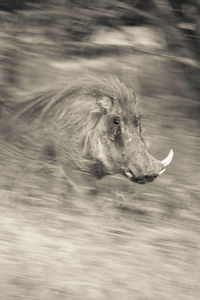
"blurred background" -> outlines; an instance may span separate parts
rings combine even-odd
[[[71,300],[86,299],[150,299],[154,300],[167,299],[200,299],[200,293],[200,184],[200,131],[200,0],[45,0],[0,0],[0,93],[2,101],[12,100],[17,101],[37,91],[65,82],[72,77],[76,78],[86,74],[116,75],[124,81],[128,86],[135,87],[138,92],[140,100],[138,109],[144,114],[143,125],[146,129],[145,136],[151,152],[159,159],[163,159],[172,147],[175,153],[174,160],[166,172],[152,184],[140,185],[130,183],[119,177],[107,177],[99,182],[99,193],[94,192],[87,196],[77,195],[66,196],[65,182],[55,172],[45,181],[45,173],[37,171],[25,162],[24,158],[16,156],[16,161],[5,160],[7,168],[1,167],[7,175],[0,175],[1,186],[0,193],[0,298],[6,300],[15,299],[48,300],[67,299]]]

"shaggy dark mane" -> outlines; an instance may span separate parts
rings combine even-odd
[[[87,78],[80,80],[75,83],[68,82],[65,86],[58,87],[54,88],[48,90],[37,94],[29,100],[19,103],[15,108],[16,116],[22,118],[27,119],[42,118],[52,116],[58,111],[62,110],[62,115],[68,112],[69,108],[69,104],[75,102],[78,98],[79,104],[83,107],[79,108],[84,111],[83,106],[87,106],[89,103],[91,110],[95,109],[96,105],[93,99],[93,105],[91,105],[91,98],[95,98],[97,100],[103,97],[107,97],[112,99],[114,105],[116,104],[125,107],[133,107],[135,103],[136,99],[134,92],[130,90],[121,82],[116,78]]]

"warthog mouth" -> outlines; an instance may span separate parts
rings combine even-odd
[[[138,177],[135,176],[132,171],[128,169],[128,170],[123,173],[124,175],[124,176],[128,177],[131,181],[139,184],[144,184],[148,182],[152,182],[158,175],[158,174],[147,175]]]
[[[171,162],[174,154],[172,149],[171,149],[168,155],[165,159],[161,161],[157,161],[159,167],[159,171],[157,173],[153,173],[153,171],[151,174],[140,176],[135,176],[134,172],[130,169],[128,168],[125,170],[123,170],[123,174],[124,176],[129,178],[132,182],[135,182],[140,184],[144,184],[148,182],[152,182],[155,178],[161,175],[165,172],[166,168]]]

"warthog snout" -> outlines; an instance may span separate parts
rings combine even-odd
[[[151,156],[151,154],[147,152],[147,155],[144,155],[141,157],[140,155],[138,160],[136,160],[137,164],[132,165],[132,167],[124,171],[124,175],[128,177],[132,181],[138,183],[143,184],[147,182],[151,182],[157,177],[161,175],[165,172],[166,168],[171,162],[173,158],[173,150],[171,149],[168,155],[165,159],[161,161],[157,160]],[[146,160],[145,157],[145,156],[146,156]]]

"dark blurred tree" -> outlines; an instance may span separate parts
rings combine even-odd
[[[27,1],[19,0],[1,0],[0,5],[0,10],[11,12],[12,12],[17,9],[23,9],[25,6],[25,2]]]
[[[17,85],[17,69],[19,69],[20,59],[20,54],[25,47],[29,53],[37,51],[42,52],[44,42],[55,47],[54,51],[68,48],[70,43],[78,43],[81,48],[82,42],[89,42],[91,34],[98,28],[102,26],[106,26],[118,28],[122,25],[141,25],[145,24],[149,25],[158,26],[164,32],[168,46],[168,50],[178,56],[182,56],[188,58],[198,58],[200,23],[200,0],[123,0],[44,0],[0,0],[0,19],[2,25],[1,30],[5,32],[4,45],[8,45],[1,52],[3,68],[6,75],[6,81]],[[197,41],[192,45],[187,36],[184,31],[179,29],[178,24],[181,20],[185,22],[189,20],[195,24],[195,35]],[[44,51],[50,51],[51,47],[46,47]],[[191,9],[187,11],[187,6],[183,6],[188,4]],[[1,11],[6,11],[5,15]]]
[[[10,12],[14,12],[15,10],[19,10],[28,8],[31,3],[39,3],[43,0],[1,0],[0,3],[0,10]]]

